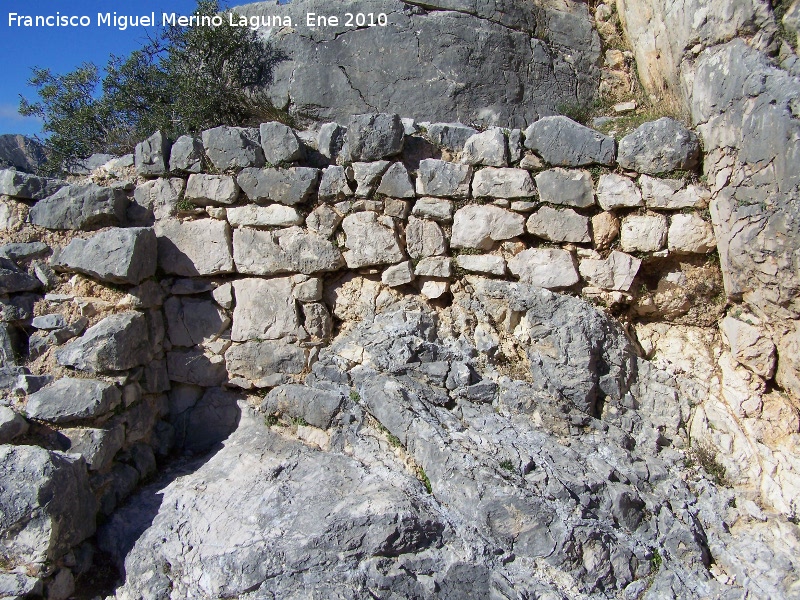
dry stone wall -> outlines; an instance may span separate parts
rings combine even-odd
[[[343,398],[337,391],[299,398],[296,389],[313,368],[320,351],[339,329],[393,297],[408,296],[446,306],[453,292],[479,281],[508,280],[591,298],[621,313],[642,317],[688,315],[681,270],[664,269],[661,264],[707,264],[716,244],[706,211],[708,192],[689,171],[698,165],[699,143],[695,135],[670,119],[647,124],[620,142],[563,117],[546,117],[523,130],[491,129],[481,132],[459,124],[417,123],[388,113],[353,116],[347,128],[331,123],[313,131],[297,131],[276,122],[256,128],[219,127],[172,141],[157,133],[137,146],[134,156],[110,160],[86,177],[65,183],[7,170],[0,174],[4,236],[13,241],[0,248],[3,327],[1,331],[3,406],[0,441],[18,446],[6,459],[30,503],[39,490],[28,485],[34,467],[41,486],[58,476],[86,498],[75,522],[63,523],[69,504],[48,506],[42,519],[53,535],[4,538],[3,555],[30,565],[30,575],[15,581],[16,590],[41,591],[43,583],[69,589],[73,576],[88,568],[95,514],[110,515],[174,448],[201,453],[226,437],[240,422],[239,391],[268,392],[265,407],[297,416],[312,426],[327,429]],[[742,340],[741,361],[771,377],[775,364],[752,354],[746,332],[730,323],[727,336]],[[494,354],[500,342],[495,332],[475,329],[476,348]],[[3,522],[3,531],[12,531],[23,523]],[[594,399],[579,410],[595,412]]]

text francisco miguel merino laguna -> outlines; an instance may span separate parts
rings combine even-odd
[[[89,27],[94,24],[99,27],[108,27],[125,30],[129,27],[172,26],[192,27],[197,26],[220,26],[224,23],[234,26],[256,29],[260,27],[293,27],[292,20],[287,16],[267,16],[245,17],[231,13],[212,15],[195,15],[187,16],[174,13],[162,13],[157,21],[155,12],[139,15],[122,15],[115,13],[97,13],[96,20],[87,15],[63,15],[59,13],[48,15],[28,15],[11,12],[8,15],[8,27]]]

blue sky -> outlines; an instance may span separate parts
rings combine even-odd
[[[29,135],[40,133],[40,125],[38,121],[21,117],[17,112],[20,93],[30,100],[35,100],[35,91],[26,85],[34,66],[47,67],[57,73],[67,72],[84,62],[93,62],[101,67],[105,66],[110,54],[125,55],[142,44],[146,37],[147,28],[129,28],[125,31],[97,25],[97,12],[115,12],[122,14],[148,14],[154,10],[159,21],[161,12],[175,12],[181,14],[191,14],[196,4],[194,0],[33,0],[0,0],[0,56],[3,62],[3,74],[0,89],[0,133],[21,133]],[[92,22],[90,27],[65,27],[31,28],[9,26],[9,13],[29,15],[88,15]]]

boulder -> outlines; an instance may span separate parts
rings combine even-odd
[[[461,198],[469,197],[470,186],[473,170],[471,166],[434,159],[425,159],[420,162],[416,182],[416,193],[421,196],[431,196]]]
[[[699,163],[700,153],[700,143],[697,135],[672,118],[663,117],[655,121],[644,123],[631,133],[620,140],[618,151],[618,161],[621,167],[643,173],[653,174],[670,172],[676,170],[694,170]]]
[[[473,128],[466,126],[460,123],[433,123],[428,126],[427,131],[428,136],[433,143],[457,153],[463,150],[468,139],[479,132]]]
[[[508,260],[508,270],[519,278],[520,282],[527,283],[540,287],[551,289],[566,288],[576,284],[580,279],[573,255],[569,251],[556,248],[532,248],[523,251]]]
[[[237,228],[233,235],[234,260],[238,272],[251,275],[273,275],[285,273],[301,273],[309,275],[316,273],[334,271],[345,265],[341,251],[334,244],[324,237],[297,227],[291,227],[272,231],[265,231],[248,228]]]
[[[137,186],[134,192],[134,202],[128,210],[129,216],[135,206],[139,207],[156,220],[160,220],[174,216],[177,212],[177,204],[183,198],[186,182],[183,178],[158,178]]]
[[[641,265],[641,260],[617,250],[611,252],[606,259],[581,259],[579,266],[580,275],[591,285],[607,290],[629,291]]]
[[[320,127],[317,138],[317,144],[319,152],[324,156],[334,162],[342,150],[346,140],[346,135],[347,129],[335,123],[325,123]]]
[[[447,256],[432,256],[423,258],[418,262],[414,270],[415,275],[421,277],[448,278],[452,276],[452,259]]]
[[[483,132],[471,135],[464,144],[459,158],[460,162],[476,166],[506,167],[508,163],[508,141],[502,129],[498,128],[491,128]]]
[[[412,215],[422,218],[426,218],[443,223],[448,223],[452,222],[454,206],[452,201],[446,199],[426,197],[422,197],[416,201],[412,210]]]
[[[450,243],[452,248],[474,248],[486,250],[491,249],[495,241],[502,241],[524,234],[525,217],[520,214],[490,205],[479,205],[475,204],[466,206],[456,211],[454,218]]]
[[[273,414],[277,413],[292,418],[302,418],[310,425],[324,429],[329,427],[340,406],[344,399],[341,393],[323,390],[317,390],[300,385],[280,385],[269,392],[260,406],[260,410],[268,414]]]
[[[698,185],[692,184],[687,185],[683,179],[661,179],[643,175],[639,179],[645,205],[650,208],[673,210],[688,208],[701,208],[707,205],[710,195],[708,191]]]
[[[288,163],[302,159],[305,154],[304,147],[293,129],[281,123],[275,121],[260,124],[260,133],[261,145],[266,163],[275,166],[284,163]]]
[[[65,181],[40,177],[12,169],[2,169],[0,172],[0,195],[6,195],[17,198],[31,200],[40,200],[52,195],[67,185]]]
[[[0,444],[6,444],[27,432],[29,427],[27,422],[24,417],[10,408],[5,406],[0,406]]]
[[[346,216],[341,224],[346,236],[346,245],[348,249],[343,253],[348,268],[357,269],[361,267],[396,263],[401,261],[405,258],[398,239],[392,219],[388,217],[378,217],[374,212],[360,212]]]
[[[74,239],[63,249],[55,251],[50,264],[58,270],[83,273],[99,280],[113,283],[137,285],[155,274],[157,263],[157,251],[158,241],[152,228],[111,228],[85,240],[78,238]]]
[[[172,146],[170,156],[169,166],[171,171],[179,173],[200,173],[203,169],[203,163],[204,149],[201,139],[188,135],[183,135],[178,138]]]
[[[226,217],[231,227],[286,227],[303,224],[304,220],[296,208],[278,204],[273,204],[268,206],[259,206],[249,205],[238,207],[230,207],[226,209]]]
[[[535,189],[530,174],[524,169],[486,167],[477,171],[474,176],[472,184],[472,197],[488,197],[509,199],[530,197],[535,195]]]
[[[300,374],[306,367],[306,351],[298,345],[281,340],[267,340],[265,341],[250,341],[240,344],[233,344],[225,353],[225,359],[229,378],[239,377],[251,381],[258,387],[263,387],[260,383],[276,375],[287,374]]]
[[[29,418],[56,424],[69,423],[94,419],[105,415],[119,406],[122,400],[121,392],[114,384],[103,381],[88,379],[62,378],[54,382],[29,396],[25,410]]]
[[[352,171],[352,178],[356,184],[355,196],[359,198],[369,198],[375,190],[381,177],[390,165],[390,161],[378,161],[376,162],[354,162],[351,167]]]
[[[230,226],[227,222],[214,219],[201,219],[190,221],[180,221],[176,219],[166,219],[155,224],[155,230],[158,241],[158,266],[166,273],[184,276],[213,275],[234,272]]]
[[[661,250],[667,241],[667,218],[662,215],[650,214],[648,215],[628,215],[622,220],[620,238],[621,249],[625,252],[653,252]]]
[[[333,330],[333,322],[330,312],[325,304],[321,302],[312,302],[308,303],[303,303],[301,306],[304,318],[303,325],[308,334],[315,338],[325,340],[330,338]]]
[[[230,205],[235,203],[239,196],[239,187],[233,177],[224,175],[191,174],[186,185],[185,198],[197,206],[209,206]]]
[[[55,562],[70,550],[95,533],[95,515],[97,506],[82,459],[34,446],[0,446],[0,460],[3,476],[0,480],[0,537],[3,541],[3,556],[12,563],[27,564],[35,575],[47,563]]]
[[[31,291],[41,289],[42,283],[35,277],[29,275],[18,267],[15,262],[6,258],[0,257],[0,294],[6,294]]]
[[[441,228],[436,222],[418,218],[411,216],[408,220],[405,233],[406,241],[406,249],[408,253],[412,258],[417,259],[429,256],[441,255],[446,253],[447,247],[444,234]]]
[[[122,423],[110,428],[65,428],[60,430],[60,434],[68,440],[70,446],[64,450],[72,454],[81,455],[90,471],[103,471],[111,464],[118,451],[122,449],[125,439],[125,428]]]
[[[80,337],[68,343],[56,352],[56,358],[59,364],[94,373],[126,370],[149,363],[157,349],[153,347],[149,335],[147,320],[143,314],[133,311],[129,311],[108,316],[90,328]]]
[[[676,214],[671,217],[667,236],[668,248],[671,252],[682,253],[696,253],[703,254],[716,250],[716,241],[712,225],[693,213],[691,214]]]
[[[592,178],[590,172],[583,170],[568,170],[560,168],[554,168],[539,173],[535,176],[536,184],[541,202],[580,208],[584,208],[594,205],[594,199]]]
[[[338,228],[343,219],[342,215],[333,208],[324,204],[320,204],[306,217],[306,225],[308,230],[326,238],[330,238]]]
[[[220,385],[228,379],[224,361],[221,356],[207,354],[200,348],[174,350],[166,353],[168,377],[170,381],[206,387],[211,387]]]
[[[158,176],[166,174],[169,170],[170,154],[171,141],[160,131],[156,131],[153,135],[136,145],[134,155],[134,162],[137,174],[144,176]]]
[[[265,162],[258,129],[237,127],[219,126],[202,132],[201,137],[205,152],[214,167],[219,171],[238,170],[249,167],[263,167]]]
[[[547,206],[543,206],[529,217],[526,224],[528,232],[546,240],[556,242],[587,243],[591,241],[589,230],[589,219],[570,209],[558,209]]]
[[[87,230],[108,226],[116,226],[124,223],[129,202],[124,189],[117,187],[102,187],[94,183],[72,184],[62,188],[54,194],[35,204],[30,211],[30,222],[35,225],[49,229],[62,230],[78,229]]]
[[[603,250],[609,247],[619,234],[620,226],[620,221],[613,213],[607,212],[602,212],[592,217],[591,221],[592,237],[593,244],[597,250]]]
[[[169,339],[173,346],[187,346],[202,345],[218,338],[230,324],[230,319],[225,312],[212,301],[201,298],[173,296],[166,300],[163,306]]]
[[[407,198],[416,198],[415,189],[407,170],[402,162],[396,162],[391,164],[382,177],[380,184],[376,190],[378,194],[391,198],[396,198],[400,199]]]
[[[776,363],[776,350],[775,345],[762,329],[744,321],[727,315],[721,323],[720,327],[731,349],[731,354],[736,361],[748,369],[767,380],[772,378],[775,373]]]
[[[319,170],[315,168],[303,167],[292,167],[287,169],[269,168],[262,169],[252,168],[244,168],[237,178],[238,184],[249,200],[258,203],[277,202],[287,205],[293,205],[305,202],[315,190],[319,179]]]
[[[462,269],[469,272],[501,276],[505,275],[506,271],[506,262],[501,256],[493,255],[473,255],[463,254],[456,257],[456,264]]]
[[[415,278],[411,261],[403,261],[401,263],[387,267],[383,272],[381,276],[381,282],[390,287],[398,287],[410,283]]]
[[[323,169],[318,191],[318,196],[320,200],[327,201],[339,201],[349,197],[353,196],[354,192],[350,187],[346,175],[345,168],[340,166],[330,166]]]
[[[277,339],[290,335],[297,335],[300,323],[297,308],[292,293],[292,278],[280,278],[268,279],[250,278],[233,281],[235,301],[231,339],[235,342],[254,340],[270,340]]]
[[[380,114],[363,114],[351,116],[348,123],[346,136],[350,161],[372,161],[381,160],[398,154],[403,150],[404,136],[404,129],[399,116],[395,114],[378,113]]]
[[[606,211],[621,208],[639,207],[644,205],[641,191],[632,180],[626,177],[612,173],[601,175],[597,185],[597,203]]]
[[[10,243],[0,246],[0,257],[4,257],[14,261],[26,260],[46,253],[51,249],[48,245],[42,242],[15,243]]]
[[[615,160],[615,139],[580,124],[564,116],[541,117],[525,130],[525,147],[534,151],[550,164],[556,166],[571,167],[598,164],[612,166]]]

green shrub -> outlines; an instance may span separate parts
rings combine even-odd
[[[111,56],[102,80],[97,66],[87,62],[66,75],[53,74],[48,68],[34,68],[29,84],[36,89],[38,99],[34,102],[21,97],[20,114],[42,118],[42,130],[48,136],[43,141],[50,154],[44,171],[57,173],[95,152],[125,153],[131,151],[135,144],[159,130],[173,138],[185,133],[197,133],[203,129],[218,125],[252,125],[264,120],[289,120],[287,115],[275,109],[260,90],[270,83],[274,65],[286,57],[264,44],[252,29],[231,26],[226,18],[221,26],[167,27],[142,48],[125,57]],[[213,15],[219,12],[218,0],[199,0],[194,15]]]

